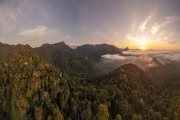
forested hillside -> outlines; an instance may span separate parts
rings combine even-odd
[[[135,65],[133,64],[126,64],[105,75],[98,75],[94,69],[93,65],[63,43],[59,43],[52,45],[45,44],[39,48],[34,49],[27,45],[26,46],[20,45],[14,46],[6,45],[0,48],[5,52],[1,52],[0,73],[0,119],[5,120],[179,120],[180,116],[180,95],[179,86],[180,76],[179,72],[180,64],[178,63],[163,65],[153,68],[148,71],[144,71]]]
[[[60,110],[67,102],[67,97],[66,97],[69,93],[68,85],[66,84],[65,79],[62,73],[56,69],[46,62],[35,53],[31,50],[25,46],[18,46],[11,56],[3,62],[1,63],[0,68],[0,109],[0,119],[4,120],[8,119],[13,120],[23,120],[30,119],[28,120],[35,119],[39,120],[42,119],[63,119],[63,115]]]
[[[87,110],[83,112],[83,107],[80,113],[84,113],[83,117],[80,118],[84,120],[84,115],[86,119],[115,120],[120,120],[118,119],[127,120],[146,120],[144,119],[151,120],[178,120],[179,118],[179,94],[177,94],[178,88],[172,88],[173,86],[164,83],[164,81],[160,81],[149,76],[142,70],[136,66],[132,64],[127,64],[113,71],[113,72],[98,78],[89,79],[85,83],[84,81],[76,87],[74,87],[73,91],[75,95],[77,106],[77,113],[80,107],[84,106]],[[173,80],[172,83],[176,83]],[[97,113],[101,112],[101,114]],[[71,92],[72,94],[72,89]]]
[[[98,74],[98,70],[87,60],[82,57],[79,53],[72,49],[63,42],[59,42],[61,43],[51,44],[45,44],[40,47],[34,49],[37,53],[48,61],[55,66],[57,66],[55,67],[62,70],[62,71],[67,73],[71,75],[71,76],[78,77],[82,77],[93,76]]]

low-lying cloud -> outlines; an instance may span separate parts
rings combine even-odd
[[[169,62],[171,61],[180,62],[180,51],[143,51],[135,50],[133,51],[123,51],[123,54],[126,55],[142,56],[146,55],[152,58],[153,57],[158,58],[156,59],[160,59],[158,60],[162,62],[164,61]]]
[[[122,56],[118,54],[105,54],[107,55],[102,55],[102,58],[112,60],[123,60],[127,58],[124,56]]]
[[[152,59],[155,58],[160,62],[163,64],[166,64],[172,62],[180,62],[180,51],[145,51],[135,50],[133,51],[123,51],[123,55],[117,54],[107,54],[102,56],[102,58],[101,62],[97,63],[96,66],[104,72],[106,73],[111,71],[117,68],[118,67],[128,63],[132,63],[135,64],[141,68],[145,70],[151,68],[151,67],[155,67],[155,65],[156,64],[152,63]]]

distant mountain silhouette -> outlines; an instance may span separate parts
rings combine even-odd
[[[129,49],[129,47],[127,47],[122,51],[128,51]]]
[[[95,45],[85,44],[87,45],[83,45],[76,48],[76,52],[77,51],[83,55],[84,57],[84,58],[94,61],[98,61],[100,60],[102,55],[109,54],[120,54],[122,53],[122,49],[116,47],[112,45],[104,44],[99,44]]]

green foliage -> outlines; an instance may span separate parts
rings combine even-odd
[[[99,120],[108,120],[109,119],[109,115],[107,106],[103,104],[100,104],[98,107],[98,111],[96,115],[96,119]]]
[[[61,113],[58,108],[54,108],[53,113],[53,117],[52,115],[53,120],[64,120],[64,118],[62,114]]]
[[[143,120],[142,115],[138,114],[138,116],[135,112],[132,117],[132,120]]]
[[[42,120],[43,118],[43,108],[39,107],[36,106],[34,111],[35,115],[35,119],[38,120]]]
[[[120,114],[116,114],[115,120],[122,120],[122,119]]]
[[[128,111],[128,102],[123,100],[124,101],[120,101],[118,105],[118,111],[122,116],[126,116]]]
[[[28,90],[26,93],[26,96],[31,99],[33,94],[33,91],[32,90]]]
[[[0,114],[0,119],[11,119],[16,120],[35,119],[40,120],[49,116],[53,113],[52,119],[62,120],[63,116],[60,111],[58,105],[55,101],[59,101],[61,93],[66,95],[65,102],[62,100],[60,101],[65,103],[67,102],[68,94],[68,88],[67,84],[62,80],[66,79],[59,75],[58,70],[52,67],[53,66],[48,66],[46,62],[35,53],[28,48],[21,47],[16,51],[14,51],[13,55],[6,61],[6,65],[3,66],[4,63],[1,64],[0,79],[0,96],[2,96],[0,99],[0,108],[2,108]],[[62,79],[58,81],[58,79]]]
[[[78,52],[72,49],[63,42],[59,42],[61,43],[51,44],[53,45],[47,44],[45,44],[40,47],[36,48],[35,49],[35,50],[37,53],[48,61],[59,69],[62,70],[62,74],[68,74],[72,77],[79,77],[83,78],[85,77],[94,76],[98,74],[98,72],[96,68],[91,64],[89,60],[84,59]],[[40,67],[41,68],[43,68],[42,64]],[[45,51],[47,52],[44,52]]]

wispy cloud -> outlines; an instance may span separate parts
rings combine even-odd
[[[20,32],[20,36],[21,35],[28,37],[39,37],[43,36],[56,32],[55,30],[50,29],[49,30],[47,26],[37,26],[37,27],[25,30]]]
[[[141,22],[141,26],[140,24],[138,32],[139,31],[141,32],[144,33],[144,31],[148,28],[146,27],[149,21],[153,18],[154,14],[153,11],[145,20],[142,24]]]
[[[6,32],[14,30],[17,24],[17,19],[19,15],[16,11],[12,11],[8,8],[0,8],[0,12],[1,10],[0,15],[0,31]]]
[[[180,41],[170,41],[167,43],[172,44],[176,44]]]
[[[27,6],[30,7],[28,4],[28,0],[3,0],[5,1],[1,3],[2,5],[0,7],[0,31],[1,33],[6,32],[4,33],[9,32],[10,32],[14,30],[16,30],[17,27],[23,17],[22,17],[23,15],[22,9],[26,9],[27,12]]]
[[[180,19],[179,17],[175,16],[170,16],[166,17],[164,21],[161,23],[160,24],[161,29],[162,28],[172,24],[179,21]]]

